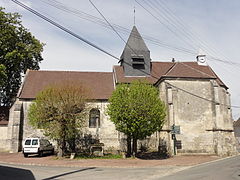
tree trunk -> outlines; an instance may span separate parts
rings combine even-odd
[[[133,156],[135,157],[137,153],[137,139],[135,138],[133,138],[132,148],[133,152]]]
[[[63,155],[62,149],[61,146],[61,140],[58,140],[57,143],[58,147],[58,151],[57,155],[58,157],[62,157]]]
[[[62,134],[59,141],[60,143],[58,144],[60,144],[59,148],[58,157],[63,157],[66,151],[66,135],[64,122],[63,124],[62,122],[61,129]]]
[[[73,137],[69,143],[70,143],[69,146],[70,144],[71,153],[75,153],[76,151],[76,139],[74,136],[74,139]]]
[[[132,153],[131,144],[131,137],[129,136],[127,136],[127,157],[131,157]]]
[[[63,139],[61,139],[59,143],[58,153],[58,157],[63,157],[65,153],[66,149],[66,143],[65,138]]]
[[[73,137],[71,140],[71,152],[74,153],[76,152],[76,140],[77,132],[75,128],[76,123],[75,119],[72,124],[72,127],[70,128],[72,128],[74,132]]]

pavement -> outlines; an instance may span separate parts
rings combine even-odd
[[[111,179],[122,180],[126,179],[137,180],[151,180],[165,178],[173,179],[172,174],[173,175],[190,170],[195,167],[211,164],[217,162],[221,163],[225,159],[215,156],[208,156],[204,155],[200,156],[176,156],[166,159],[131,159],[133,158],[125,159],[76,159],[72,160],[64,158],[60,159],[56,158],[56,156],[50,156],[40,157],[32,155],[28,158],[24,158],[22,153],[0,153],[0,179],[29,179],[78,179],[86,180],[90,179],[99,180],[106,180]],[[174,180],[180,178],[180,176],[174,176]],[[207,169],[207,165],[204,173]]]
[[[59,159],[55,156],[51,156],[39,157],[34,155],[27,158],[24,158],[22,153],[0,153],[0,163],[16,164],[21,165],[31,165],[48,166],[52,166],[75,167],[105,167],[124,168],[129,167],[129,168],[152,167],[175,166],[192,166],[203,163],[220,159],[220,157],[216,156],[199,155],[195,156],[176,156],[166,159],[139,159],[135,158],[135,159],[130,158],[126,159],[72,159],[74,160],[63,158]]]
[[[0,179],[5,180],[47,180],[47,179],[76,180],[80,179],[83,180],[142,180],[154,180],[183,170],[187,167],[168,167],[170,166],[162,167],[156,167],[136,168],[138,167],[132,168],[125,168],[103,167],[65,167],[47,166],[17,165],[1,164],[0,162]]]
[[[170,180],[218,180],[240,180],[240,156],[232,156],[234,157],[230,157],[215,161],[194,166],[185,170],[170,174],[168,176],[160,177],[162,178],[157,177],[156,179]]]

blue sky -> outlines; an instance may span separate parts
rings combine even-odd
[[[194,61],[200,47],[206,54],[208,63],[229,88],[231,95],[232,105],[236,105],[240,106],[240,90],[239,75],[240,65],[231,65],[214,60],[210,56],[227,61],[231,61],[240,63],[239,57],[240,27],[240,0],[234,0],[148,0],[136,0],[144,7],[141,6],[133,0],[92,0],[94,3],[110,22],[125,28],[124,31],[117,29],[126,41],[133,24],[133,13],[134,5],[136,10],[136,25],[139,31],[144,37],[151,38],[168,46],[157,45],[152,41],[145,40],[148,47],[151,52],[151,57],[153,61],[170,61],[173,57],[178,61]],[[0,0],[0,6],[5,7],[7,12],[17,12],[21,14],[23,23],[41,42],[46,43],[43,54],[44,60],[41,64],[41,69],[50,70],[102,71],[112,71],[112,66],[117,64],[117,60],[110,57],[58,29],[18,6],[9,0]],[[101,18],[89,1],[85,0],[70,0],[66,1],[60,0],[19,0],[22,2],[57,22],[70,29],[77,34],[106,50],[119,58],[125,45],[125,44],[112,30],[96,23],[90,15]],[[71,12],[66,12],[53,7],[58,1]],[[240,117],[240,109],[233,108],[233,115],[234,119]],[[143,7],[151,12],[155,18],[147,12]],[[192,53],[187,53],[182,50],[184,48]],[[180,47],[181,51],[172,50]]]

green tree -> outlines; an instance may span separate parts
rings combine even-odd
[[[33,127],[43,129],[44,135],[49,137],[51,139],[57,141],[58,145],[58,156],[63,156],[66,151],[66,144],[67,142],[73,152],[75,149],[75,139],[76,135],[81,132],[81,128],[85,125],[84,121],[86,114],[86,100],[88,96],[88,92],[82,85],[77,83],[66,82],[64,83],[58,84],[51,86],[40,92],[37,96],[35,101],[31,104],[28,115],[30,123]]]
[[[10,106],[13,102],[16,96],[18,90],[21,84],[21,74],[26,72],[27,69],[32,69],[39,70],[39,64],[43,59],[41,53],[43,50],[43,44],[38,41],[21,23],[20,19],[20,15],[16,13],[5,13],[3,8],[0,7],[0,64],[4,65],[6,69],[5,73],[6,73],[7,77],[3,84],[0,88],[0,104],[6,106]]]
[[[165,107],[164,103],[160,100],[158,90],[153,86],[143,82],[137,81],[130,84],[119,84],[109,100],[108,110],[107,112],[110,117],[110,119],[115,125],[117,130],[123,133],[127,136],[127,151],[128,155],[135,155],[137,152],[137,140],[146,138],[146,137],[151,135],[155,132],[161,130],[164,122],[165,114]]]
[[[0,65],[0,86],[2,86],[5,81],[5,80],[7,76],[6,75],[6,71],[5,73],[6,69],[5,66],[1,64]]]

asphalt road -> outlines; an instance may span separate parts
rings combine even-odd
[[[56,179],[60,180],[65,179],[70,180],[74,179],[87,180],[158,180],[156,179],[163,180],[233,180],[240,179],[240,156],[237,156],[217,161],[203,164],[191,168],[187,167],[179,166],[171,166],[140,168],[118,168],[96,167],[85,167],[87,168],[79,167],[64,167],[44,166],[22,165],[0,164],[0,180],[36,180],[44,179],[45,180]]]
[[[0,180],[36,180],[34,179],[41,180],[39,179],[48,180],[52,179],[65,180],[123,180],[149,180],[176,172],[184,169],[189,167],[180,167],[172,166],[140,168],[123,168],[89,167],[84,168],[80,167],[81,168],[71,167],[64,167],[42,166],[18,165],[4,164],[0,164]]]
[[[233,157],[217,161],[204,164],[196,166],[180,172],[175,173],[166,177],[158,178],[155,179],[164,180],[240,180],[240,156],[235,156],[237,157]]]

